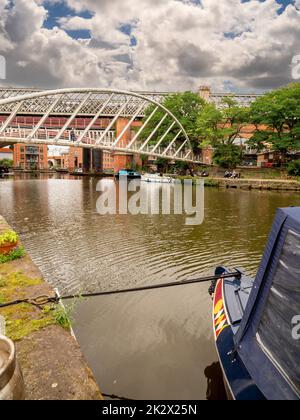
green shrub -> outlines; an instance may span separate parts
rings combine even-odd
[[[67,329],[71,328],[72,324],[73,321],[72,316],[73,307],[69,308],[65,308],[60,305],[56,305],[56,306],[53,313],[56,323],[62,327],[66,329]]]
[[[5,255],[1,254],[0,255],[0,264],[2,264],[22,258],[25,254],[25,249],[22,247],[18,247],[18,248]]]
[[[214,155],[213,157],[214,163],[223,168],[234,168],[239,165],[241,164],[242,158],[242,151],[240,147],[234,144],[218,144],[214,149]]]
[[[51,312],[56,324],[66,329],[70,329],[72,327],[73,321],[73,314],[75,311],[78,301],[82,299],[80,297],[76,299],[74,299],[73,303],[67,306],[63,306],[59,304],[46,305],[43,310],[44,313],[47,314]]]
[[[292,176],[300,176],[300,159],[299,159],[292,162],[288,165],[288,169],[287,170],[289,175]]]
[[[16,232],[12,231],[7,231],[0,235],[0,246],[4,244],[14,244],[18,242],[19,238],[19,237]]]
[[[13,167],[13,160],[7,159],[4,159],[0,160],[0,167],[3,167],[8,169]]]
[[[204,182],[205,187],[219,187],[219,182],[211,178],[206,178],[205,177]]]

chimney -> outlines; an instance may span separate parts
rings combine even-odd
[[[210,86],[200,86],[199,89],[199,96],[205,100],[208,101],[211,95],[211,90]]]

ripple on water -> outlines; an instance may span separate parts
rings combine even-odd
[[[86,291],[90,292],[193,278],[203,275],[211,275],[215,267],[221,264],[230,267],[242,267],[252,276],[256,272],[276,208],[300,204],[300,198],[294,194],[205,190],[205,220],[202,225],[193,227],[184,226],[185,218],[181,216],[101,216],[96,213],[96,201],[98,197],[95,180],[29,180],[23,181],[0,181],[0,212],[21,234],[26,247],[48,281],[64,294]],[[84,352],[102,388],[108,392],[120,394],[125,393],[134,398],[205,398],[207,383],[204,373],[205,368],[216,361],[211,329],[211,302],[207,295],[207,284],[93,299],[79,303],[76,315],[75,330]]]

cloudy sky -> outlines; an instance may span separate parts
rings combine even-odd
[[[70,87],[105,87],[138,90],[170,91],[179,90],[196,90],[202,84],[211,85],[214,91],[258,92],[280,86],[292,81],[291,72],[292,56],[300,54],[300,0],[136,0],[0,0],[0,54],[7,59],[7,80],[0,80],[1,85],[47,88]]]

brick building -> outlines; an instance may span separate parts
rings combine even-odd
[[[95,172],[116,173],[120,170],[132,165],[132,164],[141,166],[142,163],[140,158],[130,153],[114,151],[104,151],[95,149],[91,152],[89,148],[70,147],[68,152],[65,152],[55,156],[51,155],[48,156],[49,165],[64,169],[71,171],[81,169],[85,172],[93,171]],[[124,132],[117,145],[117,147],[126,147],[135,135],[134,128],[141,126],[142,122],[138,121],[132,123],[130,127]],[[111,132],[111,143],[113,143],[120,133],[122,133],[127,125],[129,120],[125,118],[120,117],[117,121],[114,128]],[[80,133],[80,131],[75,131],[75,140]]]
[[[247,141],[252,137],[256,129],[256,126],[249,124],[243,127],[238,137],[234,143],[239,146],[244,150],[245,156],[245,161],[250,162],[255,165],[261,166],[262,157],[258,158],[258,154],[255,150],[251,150],[249,146],[247,145]],[[199,91],[199,96],[207,102],[215,103],[220,105],[220,102],[216,102],[216,97],[211,91],[210,87],[206,86],[200,86]],[[212,146],[208,146],[202,149],[202,158],[204,163],[209,164],[213,164],[213,157],[214,151]],[[242,103],[240,105],[249,106],[252,99],[253,101],[255,97],[248,99],[247,95],[241,95],[246,102]],[[220,101],[224,95],[219,94],[218,100]],[[266,129],[266,126],[260,126],[259,129]],[[249,102],[246,101],[249,100]]]
[[[106,172],[113,172],[114,170],[114,153],[110,152],[103,151],[103,171]]]
[[[49,167],[54,167],[58,169],[65,169],[71,171],[71,172],[78,169],[83,169],[83,149],[78,147],[70,147],[68,151],[62,152],[59,154],[54,155],[48,154],[48,163]]]
[[[48,149],[47,145],[36,145],[32,144],[28,145],[22,144],[15,144],[13,153],[14,167],[25,170],[39,170],[48,169]]]
[[[69,150],[68,154],[65,155],[65,160],[64,165],[71,171],[73,171],[77,169],[83,169],[83,149],[78,147],[70,147]]]

